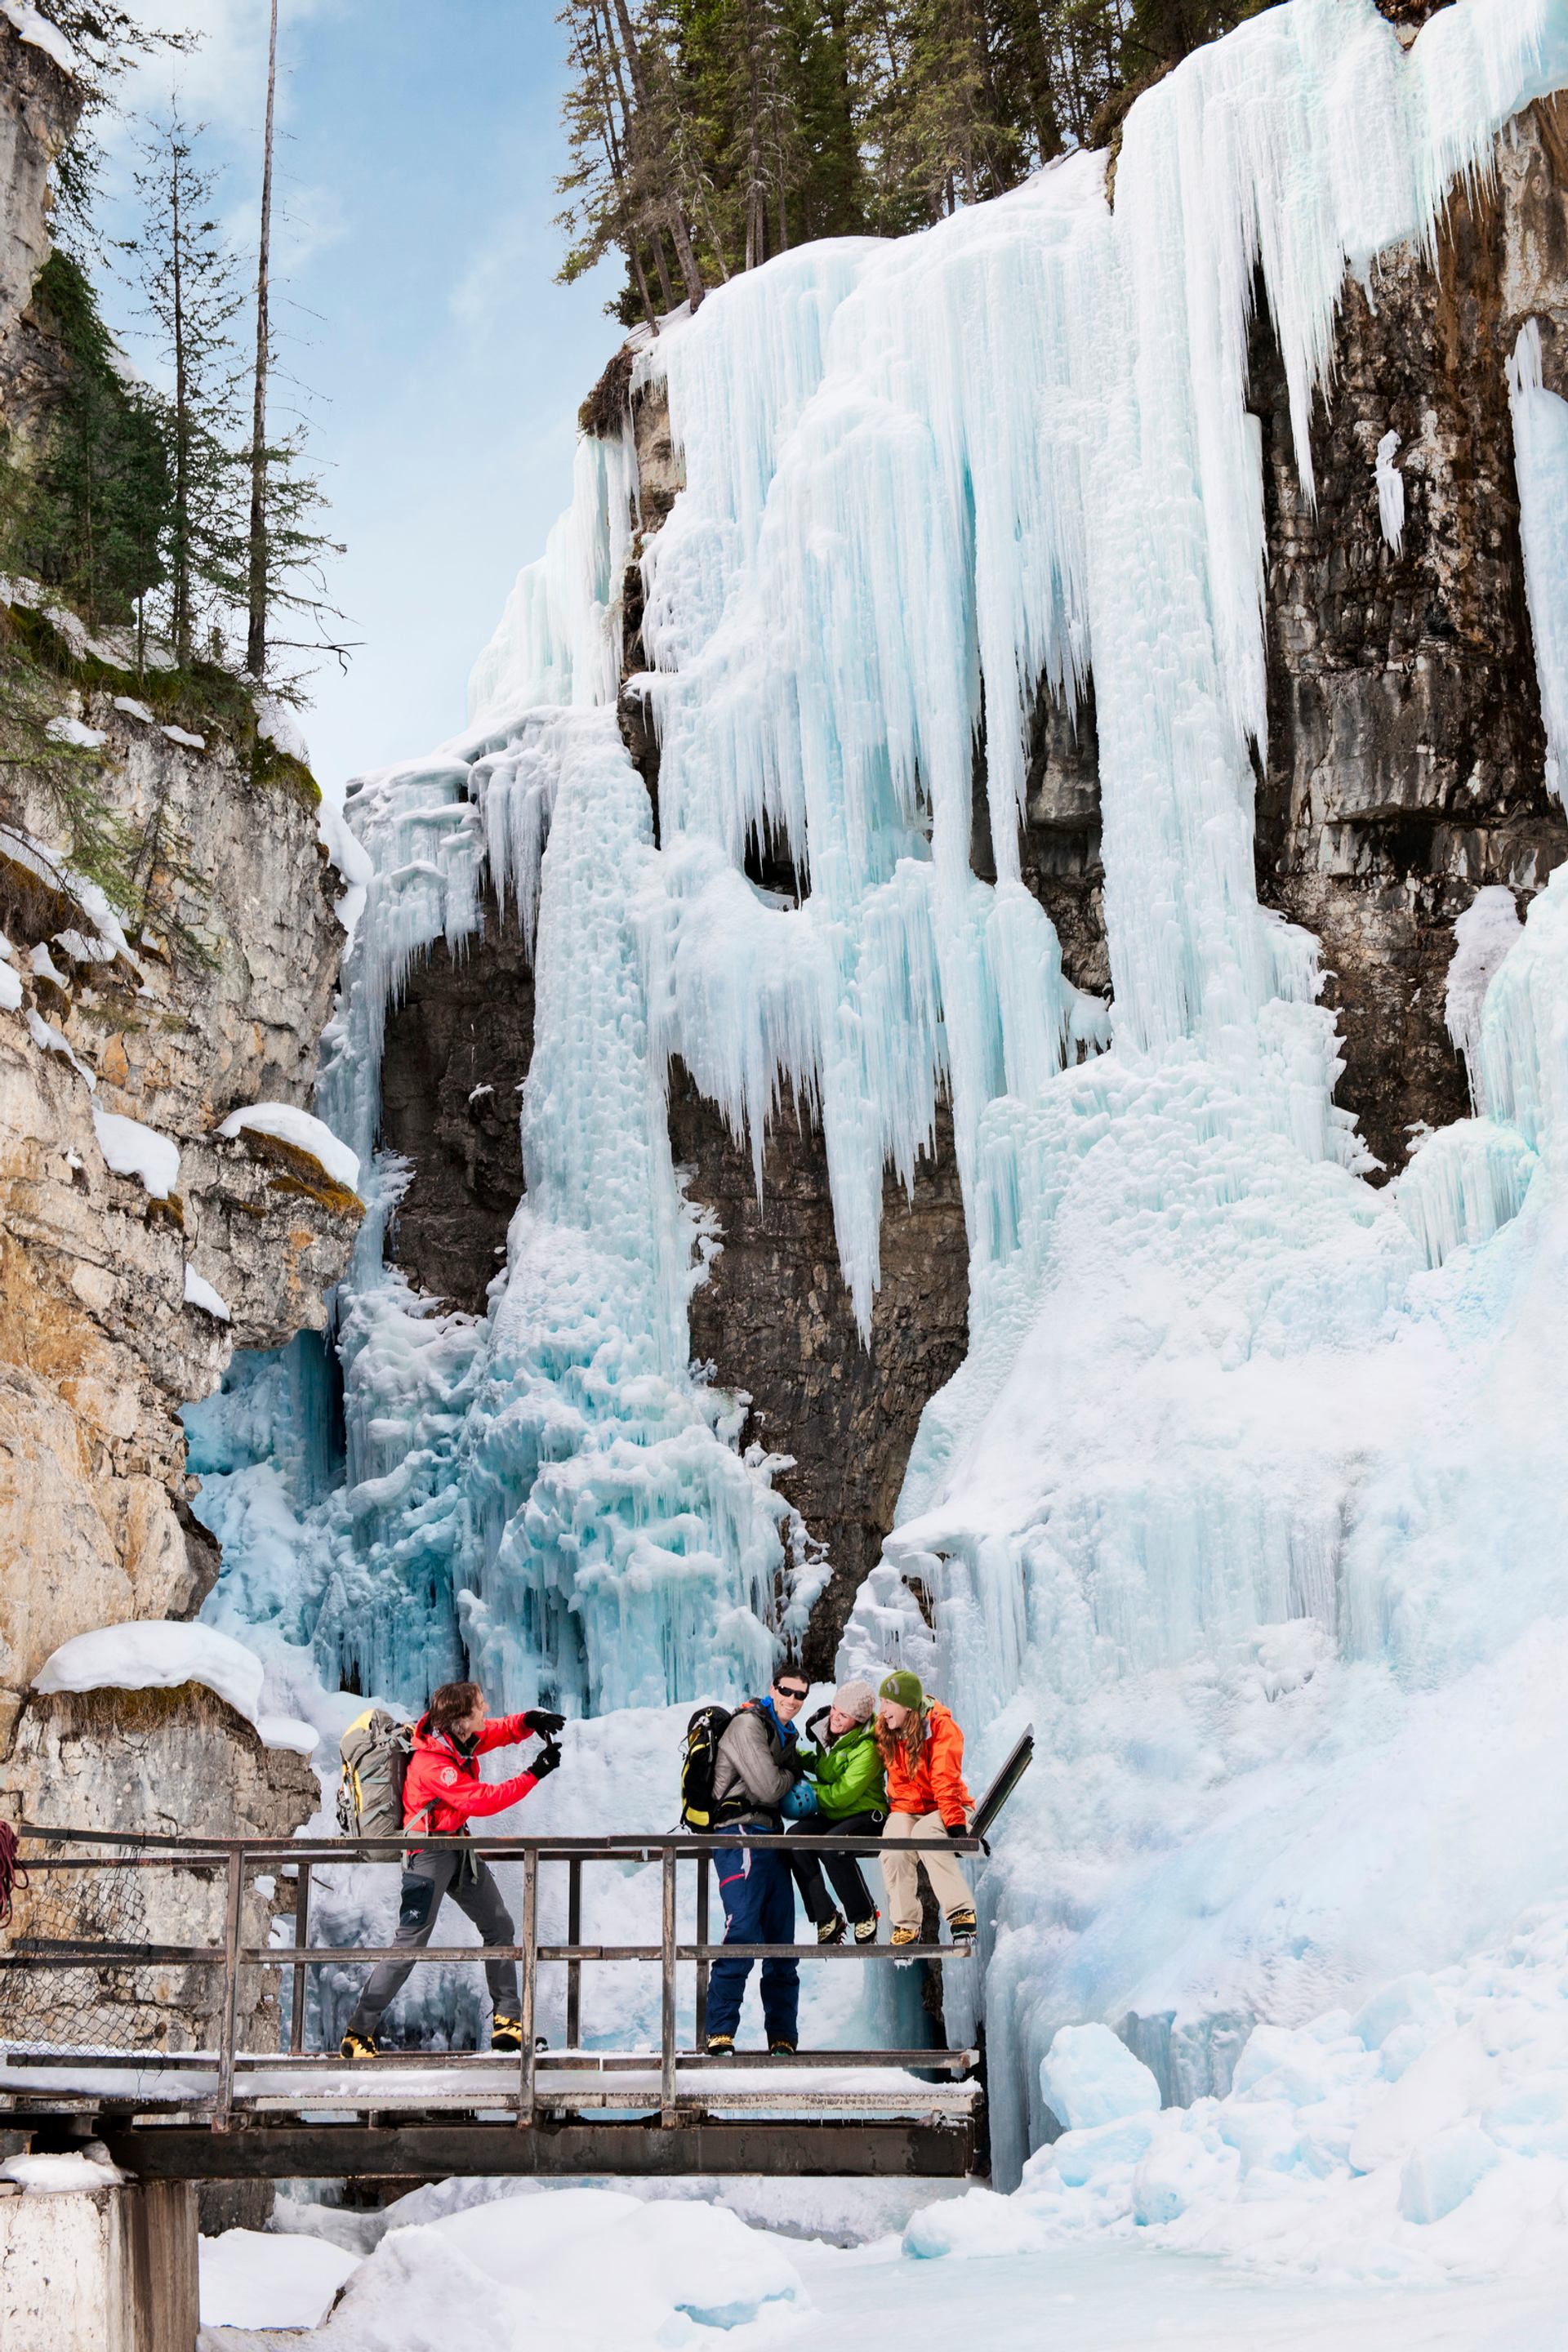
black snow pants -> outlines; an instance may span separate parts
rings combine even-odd
[[[875,1918],[876,1907],[858,1857],[840,1853],[823,1857],[805,1853],[797,1859],[791,1854],[791,1866],[803,1906],[814,1925],[819,1927],[830,1923],[837,1908],[824,1884],[824,1869],[851,1926]],[[881,1838],[886,1818],[881,1812],[866,1812],[834,1820],[819,1813],[805,1817],[791,1826],[790,1838],[859,1837]]]
[[[399,1922],[393,1943],[412,1949],[408,1960],[384,1961],[375,1968],[363,1990],[346,2031],[372,2037],[382,2015],[416,1966],[413,1951],[429,1942],[444,1895],[449,1895],[476,1927],[485,1944],[514,1945],[515,1927],[488,1864],[476,1854],[446,1850],[417,1853],[404,1871]],[[486,1963],[486,1977],[495,2012],[515,2018],[520,2007],[516,1965],[509,1959]]]

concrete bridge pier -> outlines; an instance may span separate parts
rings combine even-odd
[[[196,2188],[185,2181],[130,2181],[92,2188],[47,2191],[0,2182],[0,2344],[6,2352],[195,2352],[199,2322]]]

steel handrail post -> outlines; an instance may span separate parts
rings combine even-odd
[[[521,1981],[520,2005],[521,2037],[518,2127],[531,2127],[535,2122],[535,2008],[538,1869],[539,1853],[531,1848],[524,1856]]]
[[[302,2053],[308,1964],[296,1958],[292,1970],[292,1999],[289,2045],[291,2054]],[[297,1866],[296,1903],[294,1944],[297,1952],[309,1947],[308,1931],[311,1864],[306,1860]]]
[[[709,1943],[710,1916],[709,1912],[710,1892],[709,1855],[700,1852],[697,1857],[696,1941],[700,1948]],[[694,2029],[694,2044],[699,2051],[705,2048],[710,1964],[705,1958],[696,1963],[696,1998]]]
[[[227,2131],[231,2126],[237,2012],[238,1952],[241,1926],[244,1849],[243,1844],[229,1854],[226,1884],[224,1987],[220,2029],[219,2074],[213,2127],[216,2131]]]
[[[575,2050],[580,2046],[581,1961],[572,1960],[567,1963],[565,2038],[567,2049]],[[577,1947],[581,1939],[582,1858],[574,1854],[568,1859],[568,1910],[566,1940],[569,1947]]]
[[[677,1851],[673,1843],[665,1847],[662,1863],[662,1969],[660,2110],[661,2128],[673,2128],[677,2123],[677,1970],[678,1916]]]

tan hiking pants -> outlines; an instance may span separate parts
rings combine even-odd
[[[921,1927],[921,1918],[916,1863],[923,1864],[942,1913],[950,1917],[955,1910],[973,1908],[973,1899],[962,1870],[959,1857],[952,1852],[940,1814],[934,1811],[925,1815],[890,1814],[886,1825],[880,1859],[892,1927]]]

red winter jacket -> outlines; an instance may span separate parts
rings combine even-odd
[[[536,1775],[527,1770],[508,1780],[489,1784],[481,1780],[478,1758],[488,1750],[518,1744],[531,1736],[525,1713],[486,1721],[472,1755],[464,1756],[447,1735],[435,1732],[426,1715],[417,1724],[404,1787],[404,1826],[442,1836],[462,1834],[469,1819],[502,1811],[524,1798],[536,1785]]]

